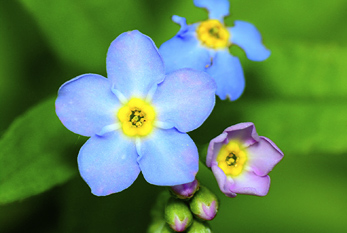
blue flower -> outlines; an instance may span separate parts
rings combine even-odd
[[[227,98],[234,100],[238,99],[241,95],[245,86],[244,74],[239,59],[233,56],[229,52],[229,47],[235,44],[242,48],[245,52],[248,59],[255,61],[262,61],[269,57],[270,51],[263,46],[261,36],[257,29],[250,23],[242,21],[235,21],[234,27],[226,27],[223,22],[223,18],[229,14],[229,0],[194,0],[194,4],[198,7],[206,8],[209,12],[209,19],[205,21],[189,25],[186,24],[186,19],[178,16],[173,16],[172,20],[177,23],[182,27],[177,34],[171,39],[162,44],[159,50],[165,63],[167,73],[183,68],[188,67],[207,72],[214,78],[217,84],[217,90],[216,94],[223,100]]]
[[[122,191],[130,186],[134,182],[141,171],[145,179],[151,184],[167,186],[172,186],[192,182],[198,170],[199,159],[197,149],[193,141],[186,133],[200,126],[209,115],[214,106],[216,85],[212,78],[206,73],[189,69],[178,70],[165,76],[164,64],[153,41],[136,30],[119,35],[111,44],[108,51],[106,63],[108,78],[95,74],[85,74],[77,77],[67,82],[60,87],[56,103],[56,113],[63,124],[74,133],[90,137],[80,150],[78,157],[78,163],[80,174],[90,187],[94,195],[103,196]]]

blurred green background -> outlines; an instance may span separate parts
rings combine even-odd
[[[161,188],[146,183],[141,175],[130,188],[120,193],[105,197],[94,197],[78,173],[76,160],[79,148],[85,139],[66,131],[54,114],[54,99],[60,85],[78,75],[86,73],[96,73],[106,76],[105,57],[109,45],[121,32],[137,29],[151,37],[158,46],[175,35],[179,28],[170,20],[173,13],[185,17],[190,24],[208,18],[205,10],[194,7],[192,0],[126,0],[61,0],[57,1],[37,0],[0,0],[0,136],[0,232],[145,232],[150,220],[150,208]],[[218,101],[212,115],[201,127],[190,134],[198,144],[206,143],[232,124],[249,121],[254,122],[259,134],[272,139],[284,151],[285,157],[270,174],[273,183],[266,197],[242,196],[232,199],[225,197],[219,190],[212,173],[201,164],[198,176],[201,182],[215,191],[221,199],[220,212],[210,225],[215,232],[347,232],[347,184],[347,137],[345,133],[347,128],[347,2],[343,0],[294,0],[290,1],[262,0],[230,0],[231,14],[225,21],[228,26],[232,26],[234,20],[244,20],[253,23],[261,32],[266,45],[273,53],[267,61],[258,63],[247,60],[243,52],[235,46],[231,48],[232,53],[240,57],[246,75],[246,89],[242,97],[235,102]]]

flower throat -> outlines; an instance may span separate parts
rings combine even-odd
[[[199,27],[197,29],[197,34],[198,38],[203,45],[209,48],[216,49],[225,48],[229,46],[230,44],[229,39],[230,35],[228,31],[225,27],[220,21],[213,19],[212,20],[208,20],[200,23]]]

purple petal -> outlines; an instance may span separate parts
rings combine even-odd
[[[228,189],[232,192],[242,194],[255,195],[260,196],[264,196],[268,193],[270,185],[270,177],[268,176],[259,176],[252,172],[247,171],[243,171],[239,176],[231,178],[234,182],[233,184],[229,183],[229,185]]]
[[[153,41],[147,36],[136,30],[124,33],[117,37],[110,45],[107,55],[107,69],[108,77],[111,81],[115,89],[121,92],[128,99],[133,96],[145,98],[152,86],[163,81],[165,71],[163,62]]]
[[[232,179],[231,180],[227,178],[223,170],[217,166],[217,163],[216,163],[212,165],[212,168],[211,168],[219,186],[220,190],[227,196],[232,198],[237,196],[237,194],[230,189],[230,186],[234,183]]]
[[[119,119],[116,119],[116,112],[120,105],[120,104],[117,98],[112,92],[109,80],[99,75],[93,74],[85,74],[72,79],[61,86],[58,92],[58,97],[55,103],[56,112],[59,118],[66,128],[67,128],[73,132],[85,136],[91,136],[101,131],[102,128],[107,125],[113,124]]]
[[[223,100],[227,98],[231,100],[235,100],[239,98],[243,92],[245,87],[245,83],[244,76],[241,64],[238,58],[231,55],[228,50],[219,50],[216,54],[212,61],[212,65],[206,69],[206,72],[210,74],[215,80],[217,84],[217,89],[216,94]]]
[[[268,58],[271,52],[262,44],[262,40],[261,35],[254,25],[250,23],[242,21],[235,21],[235,26],[231,28],[228,28],[231,35],[230,42],[235,44],[242,48],[245,52],[247,57],[251,60],[256,61],[262,61]]]
[[[219,168],[215,163],[212,167],[212,170],[217,181],[220,189],[226,196],[231,197],[236,197],[236,193],[240,194],[244,194],[261,196],[265,196],[268,192],[270,185],[270,176],[259,176],[252,172],[247,171],[243,171],[239,176],[233,177],[227,177],[223,171],[223,170]]]
[[[216,160],[218,154],[221,148],[224,144],[227,144],[227,133],[223,132],[223,133],[210,141],[206,158],[206,163],[207,167],[211,167],[212,166],[212,162]]]
[[[273,168],[283,157],[284,156],[281,150],[269,139],[261,136],[259,142],[254,144],[247,148],[248,161],[248,165],[256,174],[260,176],[264,176],[268,174]]]
[[[209,145],[206,162],[208,167],[211,167],[221,191],[230,197],[235,197],[236,193],[263,196],[267,194],[270,186],[270,177],[267,175],[272,169],[282,158],[283,154],[280,150],[270,139],[261,136],[259,137],[252,122],[248,122],[246,123],[240,123],[227,128],[222,134],[212,140]],[[247,161],[241,174],[237,176],[226,176],[223,170],[219,167],[216,158],[222,146],[228,144],[228,141],[236,140],[240,142],[247,155]]]
[[[209,12],[209,18],[212,19],[216,19],[222,21],[225,16],[229,15],[229,1],[227,0],[194,0],[195,7],[196,6],[202,8],[206,8]]]
[[[202,205],[203,213],[200,214],[199,217],[205,220],[211,221],[210,220],[214,219],[215,215],[216,217],[217,211],[217,205],[215,200],[213,201],[212,202],[210,206],[208,206],[203,203]]]
[[[170,123],[176,127],[180,132],[187,132],[195,129],[201,125],[204,122],[211,112],[215,103],[215,94],[216,86],[214,81],[207,73],[190,69],[182,69],[171,73],[167,76],[164,82],[159,85],[157,90],[153,97],[153,101],[152,102],[156,109],[158,114],[157,119],[162,122]]]
[[[172,185],[171,190],[175,195],[176,196],[181,199],[186,199],[191,198],[194,194],[199,188],[199,182],[195,179],[193,182],[187,183],[180,185],[173,186]]]
[[[187,227],[188,223],[188,219],[187,217],[182,220],[182,222],[176,214],[174,218],[175,225],[174,226],[170,226],[177,232],[183,232]]]
[[[78,164],[81,176],[91,188],[93,194],[99,196],[103,196],[122,191],[130,186],[136,179],[141,170],[136,160],[138,156],[137,154],[135,145],[133,141],[126,137],[119,131],[113,131],[115,132],[109,133],[102,137],[96,136],[91,137],[82,147],[78,156]]]
[[[199,162],[199,158],[197,149],[192,139],[187,134],[179,132],[175,129],[164,130],[160,129],[155,129],[150,135],[145,138],[141,139],[141,143],[138,149],[140,155],[138,162],[144,177],[148,182],[155,185],[170,186],[178,185],[188,183],[193,181],[198,170]]]
[[[238,140],[242,143],[244,147],[247,147],[259,141],[260,139],[256,131],[254,124],[250,122],[245,122],[247,123],[241,123],[231,126],[224,130],[228,135],[228,141],[233,140]]]
[[[202,71],[204,71],[206,66],[210,65],[211,59],[208,50],[202,46],[196,37],[194,32],[190,32],[191,28],[196,26],[190,25],[186,26],[187,29],[181,29],[179,33],[176,36],[165,42],[160,46],[159,51],[164,61],[165,65],[166,73],[168,73],[184,68],[190,68]]]

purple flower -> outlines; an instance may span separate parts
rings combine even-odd
[[[269,139],[262,136],[258,136],[253,123],[239,123],[224,130],[222,134],[211,140],[208,149],[206,161],[206,165],[211,168],[215,176],[221,191],[230,197],[235,197],[236,193],[263,196],[267,195],[270,185],[270,177],[267,175],[279,161],[283,158],[283,154],[279,148]]]
[[[173,16],[172,20],[176,23],[180,24],[181,28],[177,34],[171,39],[162,44],[159,50],[163,58],[168,73],[178,69],[187,67],[205,71],[211,75],[215,80],[217,84],[217,89],[216,94],[223,100],[227,98],[234,100],[238,99],[243,92],[245,85],[244,75],[239,58],[232,56],[229,52],[229,46],[236,45],[241,47],[245,52],[248,59],[255,61],[261,61],[267,59],[271,52],[264,47],[260,33],[252,24],[242,21],[235,21],[234,27],[226,27],[223,21],[224,17],[229,15],[229,0],[194,0],[194,4],[198,7],[205,8],[209,11],[209,19],[205,21],[196,23],[191,25],[186,25],[186,19],[178,16]]]
[[[80,174],[90,187],[94,195],[103,196],[122,191],[130,186],[134,182],[141,171],[144,177],[149,183],[157,185],[170,186],[192,182],[198,170],[198,154],[197,149],[193,141],[186,133],[200,126],[209,115],[214,105],[215,100],[214,93],[216,88],[213,80],[206,73],[189,69],[178,70],[165,76],[164,64],[153,41],[148,37],[137,31],[130,31],[122,34],[113,41],[108,50],[106,63],[108,78],[95,74],[85,74],[77,77],[67,82],[60,87],[56,104],[56,113],[63,124],[73,132],[90,138],[81,148],[78,157],[78,163]]]

